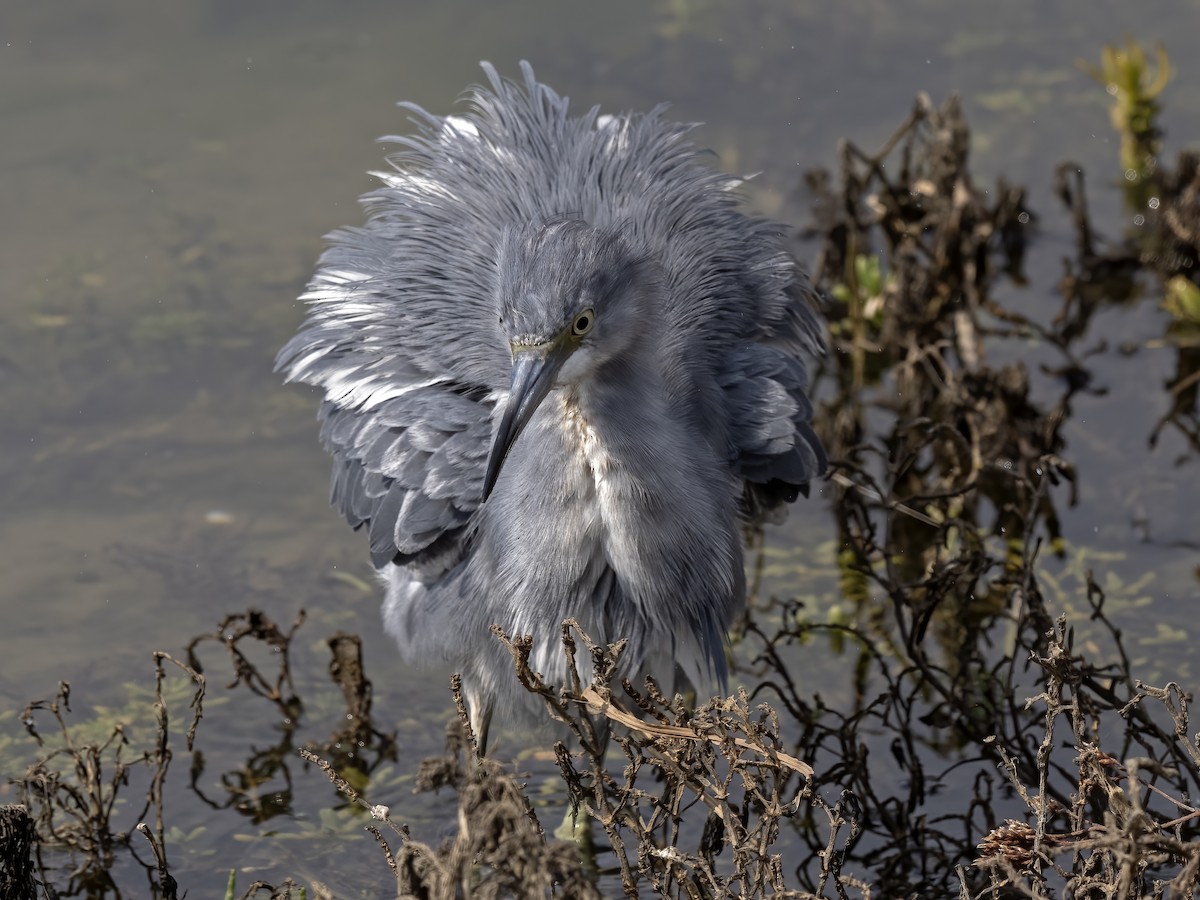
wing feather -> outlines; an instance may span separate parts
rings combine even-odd
[[[368,540],[373,561],[380,566],[393,562],[408,565],[426,575],[436,575],[455,560],[456,547],[465,537],[466,526],[480,501],[483,471],[491,439],[491,409],[488,403],[471,400],[449,389],[428,387],[387,401],[374,409],[348,409],[326,400],[321,409],[323,442],[334,458],[331,499],[354,528],[368,526]]]
[[[828,462],[822,445],[811,425],[813,409],[807,394],[807,370],[802,360],[778,347],[754,343],[730,355],[727,369],[719,380],[724,390],[728,410],[734,472],[746,481],[744,501],[747,517],[753,520],[774,518],[783,504],[793,501],[798,493],[808,494],[808,484],[824,472]]]

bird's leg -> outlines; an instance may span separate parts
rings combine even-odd
[[[479,758],[486,756],[492,711],[491,703],[485,703],[479,693],[471,691],[467,695],[469,725],[474,737]]]
[[[492,705],[483,692],[464,683],[460,673],[454,673],[451,677],[451,686],[455,704],[460,720],[464,724],[470,746],[467,756],[469,761],[468,768],[486,754],[492,710]]]
[[[599,869],[592,818],[582,808],[584,800],[578,804],[568,803],[562,822],[554,832],[556,838],[571,842],[577,845],[584,867],[596,873]],[[584,748],[581,753],[589,758],[590,765],[596,768],[604,768],[611,730],[611,724],[608,718],[601,713],[592,714],[585,711],[581,714],[589,718],[591,732],[595,739],[595,754]]]

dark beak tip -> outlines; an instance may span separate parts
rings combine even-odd
[[[480,503],[486,503],[498,481],[501,470],[511,448],[550,389],[562,359],[548,359],[544,356],[523,355],[515,357],[509,398],[503,410],[496,428],[490,453],[487,461]]]

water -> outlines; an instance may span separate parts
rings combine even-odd
[[[443,112],[489,58],[510,75],[521,57],[580,106],[638,110],[669,99],[675,117],[710,123],[697,134],[733,172],[761,171],[752,192],[759,210],[794,217],[803,170],[833,163],[840,136],[873,148],[901,120],[916,92],[962,93],[975,136],[975,171],[985,184],[999,173],[1027,186],[1043,225],[1028,268],[1033,287],[1002,299],[1045,319],[1058,304],[1053,288],[1072,238],[1050,192],[1054,164],[1069,157],[1088,170],[1096,220],[1122,222],[1104,93],[1073,65],[1126,33],[1165,44],[1178,70],[1164,98],[1170,152],[1195,136],[1200,114],[1200,69],[1190,64],[1200,5],[1182,0],[1157,4],[1150,15],[1120,3],[1009,4],[991,9],[948,2],[800,4],[703,2],[354,4],[205,2],[183,7],[125,0],[99,6],[82,2],[13,6],[0,29],[0,298],[0,709],[14,710],[69,679],[81,717],[95,705],[122,706],[130,684],[151,684],[150,649],[176,650],[229,612],[257,604],[283,624],[308,608],[293,663],[300,695],[324,697],[324,636],[339,628],[363,633],[380,722],[400,724],[401,755],[393,778],[375,786],[399,817],[426,824],[431,840],[452,816],[436,799],[408,795],[415,760],[440,748],[448,707],[443,677],[406,670],[378,632],[378,597],[352,582],[371,578],[364,545],[326,506],[327,463],[316,442],[316,397],[273,376],[271,357],[300,321],[299,294],[328,229],[361,220],[355,201],[384,152],[372,138],[405,127],[394,102],[406,98]],[[1172,375],[1172,351],[1151,348],[1125,358],[1112,350],[1090,362],[1107,395],[1077,399],[1067,452],[1080,470],[1080,503],[1064,513],[1067,538],[1128,583],[1150,571],[1156,578],[1131,590],[1123,622],[1141,660],[1190,674],[1188,630],[1196,596],[1195,461],[1170,431],[1152,451],[1145,440],[1169,401],[1158,386]],[[262,840],[261,833],[302,834],[331,795],[318,774],[291,763],[295,812],[258,825],[232,811],[206,808],[180,783],[170,789],[168,821],[199,834],[171,850],[180,883],[207,894],[220,889],[231,865],[276,882],[288,873],[366,889],[387,881],[377,849],[352,822],[346,860],[315,854],[319,840]],[[210,709],[200,734],[211,780],[279,737],[271,711],[255,698],[237,695]],[[831,532],[820,496],[770,539],[812,567]],[[1165,315],[1147,303],[1099,316],[1093,339],[1144,344],[1162,336]],[[336,728],[337,698],[306,712],[304,740]],[[209,649],[214,695],[228,672],[218,650]],[[837,586],[831,572],[811,590],[833,602]],[[821,654],[807,654],[805,670],[821,673]],[[791,589],[784,565],[777,588]]]

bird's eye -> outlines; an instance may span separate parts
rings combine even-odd
[[[587,308],[577,315],[572,325],[572,334],[577,337],[581,337],[585,335],[592,329],[595,318],[594,312],[591,308]]]

